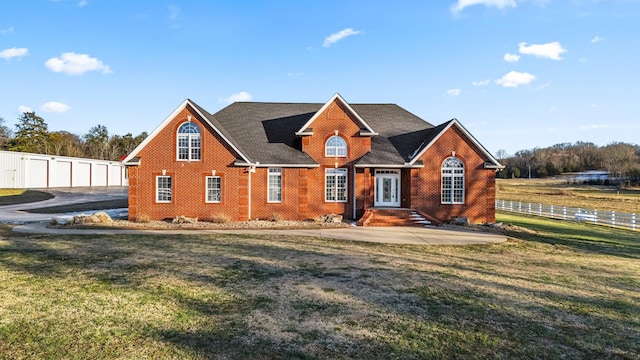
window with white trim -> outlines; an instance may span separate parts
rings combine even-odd
[[[277,202],[282,202],[282,168],[268,168],[268,202],[272,203]]]
[[[178,160],[185,161],[197,161],[201,160],[201,137],[200,128],[193,122],[189,121],[184,123],[179,127],[177,137],[177,142]]]
[[[464,164],[458,157],[448,157],[442,164],[442,183],[441,204],[464,204],[464,185],[465,181],[464,174]]]
[[[329,168],[325,170],[325,202],[347,202],[347,169],[339,168]]]
[[[207,195],[206,202],[209,203],[220,203],[222,199],[222,195],[221,178],[220,176],[206,176],[206,197]]]
[[[172,202],[172,176],[156,176],[156,202],[163,203],[168,203]]]
[[[341,137],[337,135],[334,135],[327,140],[325,147],[325,157],[347,157],[347,144],[345,140]]]

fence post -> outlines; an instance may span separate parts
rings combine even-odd
[[[532,204],[530,203],[528,203],[528,213],[531,214]]]
[[[615,211],[612,211],[611,216],[611,223],[612,227],[615,227]]]
[[[637,214],[633,213],[631,218],[632,230],[636,231],[636,215]]]
[[[598,220],[597,210],[598,209],[594,210],[594,220],[593,218],[594,224],[597,224]]]
[[[542,214],[542,204],[538,204],[538,213],[540,217]]]
[[[513,201],[510,201],[509,205],[509,209],[512,213],[513,211]]]
[[[566,220],[566,206],[563,206],[563,220]]]
[[[518,203],[518,213],[521,213],[522,211],[521,212],[522,208],[522,203],[520,200]]]
[[[554,206],[552,205],[550,205],[550,214],[551,216],[549,217],[554,218]]]

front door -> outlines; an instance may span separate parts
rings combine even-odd
[[[400,174],[399,170],[376,170],[375,175],[375,201],[374,206],[381,207],[381,206],[394,207],[400,207]]]

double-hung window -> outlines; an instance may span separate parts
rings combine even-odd
[[[156,176],[156,202],[161,203],[168,203],[172,202],[172,176]]]
[[[339,168],[331,168],[325,170],[325,202],[347,202],[347,169]]]
[[[220,203],[222,200],[222,195],[221,176],[206,176],[206,203]]]
[[[442,204],[464,204],[464,185],[465,181],[464,174],[464,164],[458,157],[449,157],[442,163],[441,200]]]
[[[182,124],[178,129],[177,140],[178,160],[187,161],[197,161],[201,160],[201,137],[200,128],[193,122],[189,121]]]
[[[337,135],[334,135],[327,140],[325,147],[325,157],[347,157],[347,144],[345,140],[341,137]]]
[[[282,202],[282,168],[268,168],[268,202]]]

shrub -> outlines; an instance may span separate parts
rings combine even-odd
[[[209,222],[220,224],[228,223],[230,220],[230,218],[225,214],[212,214],[209,220],[211,221]]]
[[[140,214],[136,216],[136,221],[142,223],[147,223],[151,222],[151,219],[149,215],[145,214]]]

